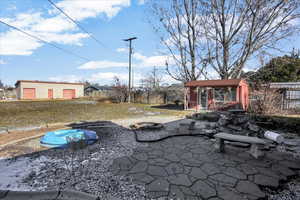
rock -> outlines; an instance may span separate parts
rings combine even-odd
[[[168,176],[168,175],[164,168],[163,167],[150,165],[148,168],[148,174],[151,175],[156,176],[160,176],[165,177],[163,176]]]
[[[231,176],[238,179],[242,180],[247,179],[246,173],[245,175],[242,171],[241,171],[233,167],[228,167],[223,173],[229,176]]]
[[[168,174],[171,175],[179,174],[184,172],[184,169],[182,164],[178,163],[173,163],[169,164],[166,168]]]
[[[130,173],[135,173],[142,172],[146,171],[148,166],[147,162],[143,161],[138,162],[135,166],[134,165],[130,171]]]
[[[229,124],[227,127],[234,130],[238,131],[242,131],[242,127],[238,126],[232,125]]]
[[[255,183],[259,185],[266,186],[275,187],[275,188],[279,186],[279,180],[276,178],[264,175],[258,174],[256,176],[255,174],[254,181]]]
[[[294,146],[292,147],[297,146],[299,145],[299,142],[296,140],[292,139],[284,139],[283,144],[289,146]]]
[[[233,118],[232,122],[234,125],[238,125],[243,124],[249,121],[250,120],[248,116],[243,115],[241,116],[242,115],[237,115]]]
[[[97,158],[101,156],[102,155],[98,152],[96,152],[92,154],[91,155],[92,158]]]
[[[207,178],[207,174],[204,173],[202,169],[201,171],[201,169],[197,167],[194,167],[191,169],[190,176],[194,177],[198,179],[203,179],[203,180]]]
[[[220,116],[216,113],[206,113],[208,114],[203,114],[203,119],[208,121],[211,122],[217,122],[219,120]]]
[[[132,176],[133,181],[140,183],[144,183],[147,184],[153,181],[154,179],[154,178],[146,174],[142,173],[138,173],[130,175]]]
[[[196,182],[195,182],[191,188],[192,191],[197,194],[200,195],[206,199],[208,199],[210,197],[216,196],[216,192],[214,188],[209,185],[206,182],[199,180]]]
[[[156,180],[152,182],[148,185],[146,186],[146,190],[150,192],[168,192],[169,190],[169,182],[163,179],[156,179]]]
[[[248,194],[253,195],[257,197],[261,198],[265,197],[265,193],[261,191],[259,187],[255,184],[249,181],[239,181],[236,188],[239,192]]]
[[[180,186],[172,185],[171,184],[170,189],[169,195],[170,199],[185,199],[185,195],[184,194],[179,187]]]
[[[224,200],[246,200],[246,198],[242,196],[241,195],[234,192],[224,187],[217,187],[218,195],[220,197]]]
[[[237,179],[227,175],[223,174],[216,174],[209,177],[209,178],[218,182],[218,183],[222,183],[229,186],[234,186],[236,184],[237,180]]]
[[[192,183],[186,174],[176,174],[178,175],[173,175],[168,177],[168,179],[171,184],[185,186],[191,186],[192,184]]]
[[[214,165],[210,163],[205,163],[202,167],[201,165],[201,170],[207,174],[210,175],[214,174],[219,173],[222,171]]]
[[[137,110],[137,108],[135,107],[132,107],[128,108],[128,110],[129,112],[133,112]]]
[[[260,127],[254,124],[248,122],[247,125],[248,125],[248,129],[255,132],[259,132],[260,131]]]
[[[218,121],[218,125],[221,126],[226,126],[229,122],[229,120],[228,119],[220,118]]]
[[[80,163],[84,166],[87,166],[89,164],[89,160],[85,160]]]
[[[211,122],[209,123],[208,123],[206,128],[210,128],[209,127],[213,129],[215,129],[217,126],[218,128],[218,126],[217,122]]]
[[[210,135],[217,133],[218,132],[214,129],[206,129],[202,131],[204,132],[203,133]]]

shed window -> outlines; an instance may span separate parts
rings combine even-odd
[[[231,87],[227,87],[225,88],[215,88],[214,91],[214,97],[216,98],[214,98],[216,102],[221,102],[236,101],[236,88]]]

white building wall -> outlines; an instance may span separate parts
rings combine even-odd
[[[36,99],[47,99],[48,97],[48,89],[53,89],[53,98],[63,98],[63,90],[66,89],[75,89],[75,97],[78,98],[83,97],[84,95],[84,85],[82,84],[67,84],[53,83],[27,82],[21,82],[20,81],[19,86],[17,89],[18,98],[21,99],[23,98],[23,89],[26,88],[35,88]]]

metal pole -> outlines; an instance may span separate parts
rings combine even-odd
[[[132,40],[129,40],[129,80],[128,84],[130,85],[128,85],[129,89],[128,87],[129,90],[128,103],[131,103],[131,72],[132,74],[131,67],[131,60],[132,46]]]
[[[126,39],[123,40],[127,42],[128,40],[129,42],[129,74],[128,89],[128,103],[131,103],[131,86],[132,88],[131,84],[132,80],[131,76],[132,70],[131,63],[132,47],[132,40],[138,39],[136,38],[138,37],[134,37]]]

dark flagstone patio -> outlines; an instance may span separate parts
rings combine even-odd
[[[215,152],[212,141],[201,137],[175,137],[156,143],[152,143],[147,147],[140,147],[134,150],[134,153],[129,157],[123,157],[115,159],[111,167],[111,171],[116,175],[123,175],[129,177],[136,183],[145,185],[148,199],[161,197],[169,199],[207,199],[216,200],[220,199],[227,200],[258,199],[266,196],[259,186],[278,187],[280,180],[287,180],[288,177],[295,175],[300,168],[300,160],[296,160],[289,155],[277,152],[267,152],[265,157],[258,160],[253,158],[243,149],[227,145],[225,154]]]

